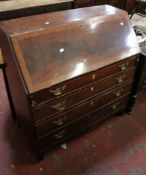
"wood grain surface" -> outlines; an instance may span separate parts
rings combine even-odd
[[[132,27],[126,19],[126,16],[122,17],[117,15],[109,15],[105,16],[97,17],[70,24],[63,24],[59,26],[53,27],[46,29],[41,29],[41,30],[14,36],[11,38],[17,59],[26,84],[29,92],[31,93],[46,88],[50,87],[54,85],[62,82],[76,77],[99,69],[110,64],[115,63],[123,59],[139,53],[139,47]]]

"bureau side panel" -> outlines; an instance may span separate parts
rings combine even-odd
[[[32,125],[31,112],[29,105],[29,101],[27,93],[27,90],[26,90],[21,76],[17,69],[17,64],[16,64],[14,55],[11,48],[10,43],[7,38],[1,30],[0,32],[0,48],[2,49],[2,53],[4,58],[4,60],[7,66],[6,65],[5,71],[6,81],[10,95],[10,100],[12,100],[12,105],[14,105],[10,107],[14,108],[12,110],[14,111],[13,115],[15,115],[14,117],[19,124],[25,129],[32,141],[33,144],[34,133]]]

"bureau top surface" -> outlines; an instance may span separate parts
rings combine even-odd
[[[25,17],[14,19],[7,21],[0,21],[0,28],[8,35],[14,35],[27,32],[36,31],[43,29],[49,28],[57,25],[61,25],[66,23],[78,21],[98,16],[99,17],[101,17],[109,15],[117,15],[122,16],[126,15],[126,12],[123,11],[108,5],[102,5],[100,6],[95,6],[70,10],[56,12],[30,16],[29,17]]]
[[[62,24],[51,25],[48,27],[42,28],[21,33],[17,31],[17,34],[14,34],[11,30],[11,34],[10,38],[16,57],[15,57],[29,93],[32,93],[70,79],[78,76],[98,69],[108,65],[119,61],[123,59],[139,53],[140,51],[134,32],[129,21],[126,13],[110,6],[102,6],[102,15],[97,15],[97,13],[90,15],[93,17],[77,20],[73,20],[69,22],[65,19],[64,23],[62,18]],[[84,14],[88,8],[78,10],[78,14]],[[56,17],[60,18],[59,13],[55,13],[54,21]],[[93,7],[94,10],[98,11],[101,7]],[[76,16],[76,13],[73,13],[74,10],[71,10],[72,15]],[[69,11],[63,12],[65,17],[66,12],[68,15]],[[14,19],[12,23],[16,23]],[[26,21],[30,18],[25,18]],[[36,23],[38,22],[36,18]],[[93,8],[89,8],[90,10]]]
[[[16,10],[26,8],[39,6],[48,5],[56,4],[61,3],[67,2],[71,2],[74,0],[32,0],[34,1],[28,0],[0,0],[0,12],[4,12],[12,10]]]

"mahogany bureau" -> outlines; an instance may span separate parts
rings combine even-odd
[[[136,38],[135,34],[130,23],[126,12],[105,4],[104,6],[98,6],[39,15],[7,21],[0,22],[0,35],[2,44],[0,43],[3,56],[7,65],[6,73],[13,102],[15,108],[17,121],[27,132],[34,151],[38,158],[48,149],[65,142],[74,136],[91,127],[96,126],[98,122],[112,115],[116,115],[120,112],[130,111],[133,105],[134,99],[136,95],[136,81],[135,77],[140,50]]]

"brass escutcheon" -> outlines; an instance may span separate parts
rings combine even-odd
[[[63,94],[64,89],[65,91],[66,85],[61,86],[63,87],[59,87],[55,89],[50,90],[49,92],[56,96]]]

